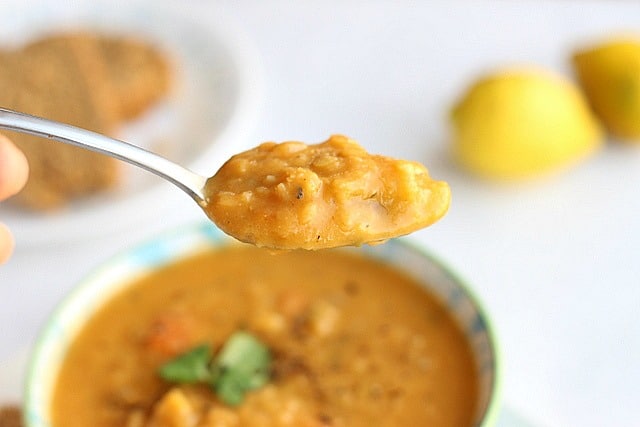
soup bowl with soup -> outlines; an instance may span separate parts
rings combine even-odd
[[[499,410],[500,364],[491,323],[475,297],[448,268],[428,254],[398,238],[376,246],[317,251],[271,251],[231,241],[211,224],[196,224],[162,236],[115,257],[84,279],[54,312],[38,340],[28,373],[24,414],[27,427],[91,427],[346,426],[492,426]]]

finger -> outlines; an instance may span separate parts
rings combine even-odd
[[[3,200],[19,192],[25,184],[28,176],[28,164],[25,156],[9,139],[0,134],[0,200]]]
[[[6,262],[13,251],[14,241],[12,236],[8,229],[5,225],[0,223],[0,265]]]

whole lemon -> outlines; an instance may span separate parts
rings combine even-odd
[[[640,38],[620,37],[591,48],[575,53],[573,57],[573,64],[581,84],[596,113],[610,132],[621,139],[640,142]]]
[[[453,108],[451,114],[453,129],[453,154],[456,161],[469,170],[485,177],[499,179],[516,179],[529,177],[576,162],[596,150],[602,143],[602,130],[583,95],[571,81],[542,69],[524,68],[499,71],[481,78],[471,85]]]

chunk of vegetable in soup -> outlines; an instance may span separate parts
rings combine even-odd
[[[57,379],[52,408],[53,427],[215,427],[290,426],[333,427],[410,426],[457,427],[472,426],[478,391],[476,368],[466,338],[441,304],[411,279],[392,268],[344,251],[287,251],[274,254],[245,245],[235,245],[176,263],[135,282],[105,305],[86,325],[70,348]],[[241,403],[232,407],[221,401],[215,391],[204,385],[176,385],[162,380],[157,369],[179,355],[206,343],[217,351],[240,330],[251,334],[267,346],[273,358],[268,383],[246,393]]]
[[[230,158],[206,184],[206,213],[223,231],[240,240],[259,246],[283,249],[317,249],[377,242],[412,232],[432,224],[445,214],[450,202],[450,188],[445,182],[432,180],[425,166],[418,163],[369,154],[353,140],[344,136],[334,135],[326,142],[314,145],[307,145],[300,142],[266,143]]]

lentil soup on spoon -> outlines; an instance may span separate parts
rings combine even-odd
[[[321,144],[309,145],[299,142],[265,143],[253,149],[231,157],[206,184],[204,211],[224,231],[239,240],[259,246],[281,249],[319,249],[379,242],[415,231],[434,223],[446,213],[450,202],[450,189],[446,182],[433,180],[424,166],[416,162],[395,159],[368,153],[352,139],[341,135],[334,135]]]

